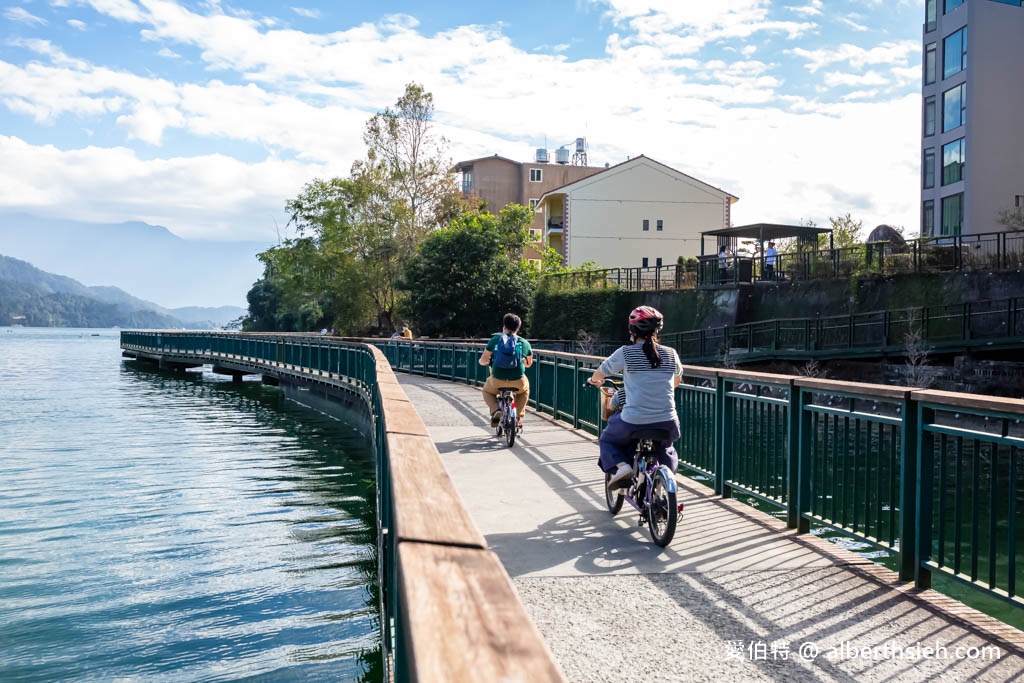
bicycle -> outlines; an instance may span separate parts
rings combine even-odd
[[[496,435],[500,438],[504,434],[508,446],[513,447],[517,434],[520,430],[515,399],[516,390],[511,388],[498,388],[497,400],[501,416],[498,424],[496,428]]]
[[[637,444],[634,452],[633,475],[627,484],[611,489],[609,485],[611,474],[605,473],[605,494],[607,507],[613,516],[621,510],[623,501],[627,501],[640,515],[637,526],[642,526],[646,523],[652,539],[658,547],[665,547],[672,541],[683,505],[677,503],[677,486],[673,475],[669,468],[658,461],[655,443],[669,441],[670,434],[663,430],[638,429],[632,432],[630,436]],[[623,383],[605,379],[605,386],[621,387]]]

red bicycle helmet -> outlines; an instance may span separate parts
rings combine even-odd
[[[663,325],[663,315],[655,308],[648,306],[641,306],[634,309],[629,316],[629,328],[632,333],[647,336],[661,330]]]

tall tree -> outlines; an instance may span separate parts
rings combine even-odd
[[[445,224],[463,210],[452,165],[446,154],[447,140],[434,134],[433,127],[434,104],[432,95],[417,83],[409,83],[393,108],[388,108],[369,119],[364,134],[364,141],[368,148],[368,164],[378,164],[390,197],[404,202],[408,210],[400,219],[396,236],[402,248],[412,253],[432,229]]]

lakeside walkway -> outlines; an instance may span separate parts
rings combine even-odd
[[[796,535],[775,518],[733,500],[722,500],[700,484],[680,477],[680,500],[686,505],[674,542],[661,552],[627,506],[613,519],[605,507],[595,437],[531,411],[515,447],[510,450],[489,430],[479,390],[470,386],[399,373],[398,378],[427,427],[463,501],[489,545],[503,563],[532,618],[570,681],[716,681],[725,677],[741,681],[993,681],[1024,680],[1024,634],[934,591],[916,593],[911,586],[897,583],[895,573],[819,538]]]

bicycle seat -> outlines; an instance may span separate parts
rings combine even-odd
[[[667,430],[653,429],[642,429],[631,432],[630,439],[636,440],[669,441],[671,436]]]
[[[498,389],[498,395],[510,394],[514,394],[518,391],[516,389],[508,387],[503,387]]]

